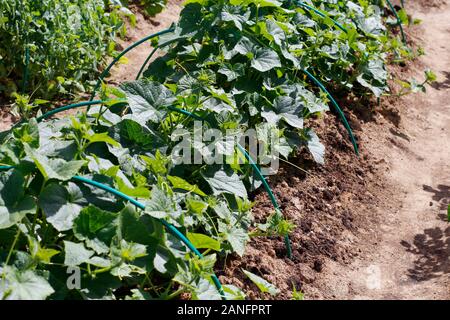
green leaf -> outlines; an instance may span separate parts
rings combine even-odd
[[[139,198],[149,198],[151,193],[150,190],[143,186],[139,186],[135,187],[131,186],[124,182],[125,181],[117,176],[116,175],[115,179],[119,191],[129,196]]]
[[[37,262],[41,263],[48,264],[51,262],[51,258],[59,253],[60,251],[52,249],[48,249],[42,248],[38,240],[34,238],[30,237],[28,237],[29,246],[29,250],[31,255]]]
[[[266,72],[273,69],[273,68],[280,67],[282,66],[278,55],[275,51],[267,48],[263,48],[259,49],[255,49],[254,57],[251,62],[251,66],[255,69],[261,72]]]
[[[225,294],[226,300],[245,300],[246,297],[244,292],[239,288],[233,285],[230,284],[226,285],[228,284],[222,286]]]
[[[113,146],[120,147],[120,144],[108,135],[108,133],[104,132],[106,133],[97,133],[90,135],[87,134],[83,137],[86,139],[91,143],[102,142],[109,144]]]
[[[210,169],[208,172],[202,175],[207,182],[213,190],[214,195],[219,195],[224,193],[235,194],[235,195],[243,198],[247,198],[247,191],[243,182],[242,182],[237,174],[230,170],[226,172],[224,170],[220,170],[213,172]]]
[[[0,285],[0,299],[13,300],[44,300],[55,292],[46,279],[32,270],[20,271],[14,267],[6,266],[4,268],[0,268],[0,274],[4,274],[5,278],[5,282]]]
[[[153,262],[155,269],[162,274],[174,274],[178,271],[175,259],[175,257],[171,251],[165,247],[158,245],[155,256]]]
[[[152,189],[151,198],[146,204],[145,213],[153,217],[158,219],[162,219],[170,217],[176,210],[173,199],[165,192],[157,186]]]
[[[64,265],[72,267],[78,266],[84,263],[88,263],[90,259],[94,254],[94,251],[88,250],[85,247],[82,243],[76,243],[68,241],[64,241],[65,252],[65,256]]]
[[[249,20],[250,16],[250,11],[246,11],[245,15],[240,14],[241,10],[241,8],[236,6],[227,6],[227,5],[223,7],[223,8],[220,15],[220,19],[223,21],[228,21],[233,22],[236,27],[240,30],[242,31],[243,27],[243,23],[244,24]]]
[[[155,174],[160,174],[164,175],[167,173],[167,169],[168,159],[162,155],[160,151],[158,149],[157,151],[154,158],[151,158],[147,156],[142,155],[140,156],[143,161],[148,165],[151,171]]]
[[[198,300],[219,300],[222,298],[221,297],[215,285],[209,280],[202,278],[195,284],[195,288],[193,292],[193,299]]]
[[[249,239],[248,233],[244,230],[241,228],[234,227],[230,229],[229,229],[225,235],[225,239],[228,240],[228,241],[233,249],[238,255],[242,257],[244,255],[245,251],[246,245]]]
[[[227,81],[231,82],[244,75],[245,75],[245,69],[244,64],[236,63],[238,64],[225,64],[220,67],[218,71],[218,73],[225,75],[227,77]]]
[[[115,222],[118,216],[117,214],[102,210],[92,205],[83,209],[74,221],[73,227],[73,231],[76,238],[81,241],[85,241],[87,246],[95,251],[99,254],[109,252],[109,249],[112,239],[116,233],[117,226]]]
[[[145,245],[140,244],[136,243],[128,242],[126,240],[122,239],[120,242],[120,246],[118,247],[113,247],[112,249],[112,253],[117,256],[121,258],[124,261],[131,262],[139,258],[147,256],[147,250]]]
[[[188,238],[196,248],[201,249],[211,249],[216,251],[220,251],[220,242],[206,235],[201,234],[197,233],[192,233],[188,232],[187,235]]]
[[[230,0],[230,4],[238,6],[239,5],[246,5],[253,4],[259,7],[281,7],[282,5],[282,3],[276,0]]]
[[[79,214],[86,201],[81,193],[76,189],[76,185],[70,183],[68,188],[65,187],[56,183],[50,183],[43,190],[39,197],[39,204],[47,218],[47,221],[57,230],[61,232],[69,230],[73,228],[74,220]]]
[[[22,143],[27,144],[35,148],[39,147],[40,140],[39,129],[37,121],[33,118],[27,123],[22,124],[19,128],[13,130],[13,134],[15,138],[21,141]]]
[[[175,190],[176,189],[180,189],[195,193],[201,196],[207,197],[205,196],[207,196],[197,185],[193,185],[189,183],[185,180],[179,177],[175,176],[167,176],[167,178],[171,183]]]
[[[36,209],[36,205],[32,197],[25,194],[24,186],[25,182],[24,178],[21,172],[17,170],[11,170],[7,172],[0,172],[0,229],[5,229],[10,227],[21,221],[27,214],[35,213]]]
[[[126,93],[129,105],[132,111],[134,116],[133,120],[135,120],[142,125],[144,125],[149,121],[157,123],[163,119],[167,113],[167,107],[174,103],[176,99],[173,96],[172,92],[170,91],[161,84],[147,80],[141,80],[122,84],[121,87]]]
[[[279,291],[275,286],[264,279],[248,271],[244,270],[242,270],[249,279],[258,287],[261,292],[270,294],[273,296],[277,295]]]
[[[126,206],[119,214],[119,223],[120,238],[126,239],[126,241],[143,244],[149,246],[156,246],[159,240],[163,235],[163,231],[161,223],[158,222],[148,216],[140,216],[134,207]]]
[[[294,99],[288,96],[278,96],[274,102],[274,111],[268,110],[261,112],[261,116],[265,118],[269,124],[277,124],[282,119],[292,126],[292,127],[300,129],[303,128],[303,120],[302,115],[303,109],[303,105],[298,102]]]
[[[66,161],[62,159],[50,159],[38,153],[27,145],[25,145],[25,150],[27,154],[34,162],[37,167],[44,177],[45,180],[54,179],[65,181],[69,180],[78,174],[78,173],[85,163],[84,161]]]
[[[309,130],[307,134],[309,138],[307,142],[307,146],[313,157],[316,162],[323,165],[325,164],[325,159],[324,161],[325,153],[325,146],[321,143],[319,138],[316,133],[312,130]]]

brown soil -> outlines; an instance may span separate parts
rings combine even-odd
[[[177,22],[181,11],[183,0],[169,0],[166,9],[155,17],[153,18],[148,18],[144,16],[138,8],[131,8],[136,17],[137,21],[136,28],[129,27],[126,39],[118,41],[118,47],[124,49],[135,42],[149,35],[170,27],[172,23]],[[126,56],[129,62],[125,65],[116,65],[111,72],[111,77],[107,80],[112,84],[119,84],[128,81],[136,80],[135,79],[142,65],[152,50],[153,48],[148,44],[142,44],[141,46],[129,52]]]
[[[281,291],[277,299],[290,299],[293,286],[304,291],[307,299],[450,299],[450,227],[446,220],[446,210],[450,200],[450,62],[448,53],[450,49],[450,6],[443,1],[407,1],[409,12],[423,20],[423,26],[408,31],[409,36],[425,47],[427,55],[410,67],[394,67],[393,72],[403,79],[411,75],[422,81],[424,68],[430,68],[438,74],[438,82],[424,94],[411,95],[401,99],[392,97],[384,100],[381,107],[358,104],[352,104],[349,117],[359,139],[362,155],[358,158],[354,155],[344,129],[337,119],[330,116],[320,121],[318,130],[327,147],[327,164],[318,168],[307,160],[293,162],[311,172],[308,176],[289,166],[283,167],[278,176],[271,179],[271,184],[283,207],[284,214],[298,226],[291,238],[293,245],[293,260],[287,259],[283,241],[277,238],[268,239],[260,238],[252,241],[243,260],[231,259],[221,277],[222,281],[244,287],[251,298],[270,298],[259,293],[258,289],[242,275],[241,268],[247,269],[274,283]],[[254,212],[257,219],[264,219],[273,208],[264,193],[256,197],[258,205]],[[298,159],[308,158],[304,153]]]

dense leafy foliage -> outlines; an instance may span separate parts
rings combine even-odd
[[[286,236],[295,228],[277,209],[269,213],[265,224],[256,224],[250,212],[254,204],[249,200],[249,193],[260,187],[262,182],[240,148],[234,144],[227,148],[227,142],[239,140],[249,128],[257,131],[262,147],[274,149],[285,159],[296,149],[306,147],[317,162],[324,163],[324,147],[308,124],[314,117],[328,110],[328,99],[306,80],[302,70],[308,70],[330,85],[345,91],[356,90],[378,96],[387,90],[386,59],[395,39],[387,37],[379,7],[370,5],[368,1],[313,1],[316,5],[339,21],[348,32],[336,27],[332,21],[289,1],[265,0],[188,0],[174,32],[159,39],[159,45],[170,43],[167,54],[154,61],[145,73],[145,79],[122,84],[119,89],[103,86],[101,94],[104,104],[72,117],[40,122],[33,118],[0,135],[0,165],[10,165],[12,169],[0,173],[0,297],[7,299],[171,299],[187,292],[192,299],[220,299],[211,277],[218,261],[230,255],[243,256],[251,236]],[[188,164],[179,161],[179,138],[210,129],[219,130],[225,139],[209,143],[188,139],[186,151],[194,157],[199,154],[207,160]],[[145,204],[145,210],[140,210],[102,190],[83,183],[74,176],[91,179],[111,187]],[[178,228],[205,255],[202,260],[187,249],[175,236],[165,230],[161,220]],[[244,274],[264,293],[276,296],[278,289],[259,276],[243,270]],[[224,291],[227,299],[243,299],[245,295],[240,288],[226,284]],[[80,284],[68,282],[68,271],[80,270]],[[217,154],[229,160],[223,164],[209,164]],[[265,138],[269,132],[275,132],[277,143]],[[303,297],[294,287],[295,297]],[[204,120],[199,126],[195,118]]]
[[[69,93],[85,91],[101,70],[108,56],[115,56],[115,39],[117,34],[125,35],[126,31],[124,20],[128,18],[134,23],[133,13],[123,6],[124,2],[117,0],[79,0],[75,1],[63,0],[41,0],[37,1],[21,0],[0,0],[0,36],[2,40],[0,44],[0,96],[8,96],[14,92],[20,91],[24,86],[27,93],[34,93],[34,97],[49,98],[57,94],[64,95]],[[160,0],[138,1],[150,15],[154,15],[163,9],[166,1]]]

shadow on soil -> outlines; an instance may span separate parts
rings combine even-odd
[[[430,186],[424,185],[423,186],[423,190],[427,192],[429,192],[433,194],[432,199],[433,200],[439,203],[439,210],[446,212],[449,204],[450,204],[450,186],[444,185],[440,184],[442,185],[438,185],[436,189]],[[439,218],[442,220],[447,221],[448,218],[446,213],[441,213],[443,214],[439,214]]]
[[[435,227],[437,228],[425,229],[423,233],[415,235],[414,240],[412,244],[406,241],[400,242],[405,248],[407,252],[418,255],[414,263],[414,268],[408,270],[407,274],[411,278],[417,281],[426,281],[450,273],[450,227],[444,228]],[[423,185],[423,190],[432,194],[432,200],[438,202],[440,211],[447,211],[447,207],[450,201],[450,186],[444,185],[438,185],[436,189],[427,185]],[[439,219],[447,221],[447,214],[438,214]]]
[[[423,234],[419,234],[414,237],[413,245],[403,240],[401,244],[406,248],[406,251],[417,255],[417,259],[414,262],[414,268],[408,269],[407,274],[409,277],[417,281],[426,281],[450,273],[450,227],[446,228],[445,230],[438,227],[424,230]]]
[[[444,71],[443,73],[445,76],[445,80],[441,82],[436,82],[432,84],[432,87],[438,90],[442,90],[449,89],[450,87],[450,72]]]

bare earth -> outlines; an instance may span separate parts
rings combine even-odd
[[[136,16],[137,20],[136,28],[129,28],[127,39],[117,41],[124,49],[128,46],[140,40],[145,37],[170,27],[172,23],[176,23],[178,20],[183,0],[169,0],[166,9],[155,17],[147,20],[138,10],[133,10]],[[111,78],[107,79],[112,83],[121,83],[127,81],[134,81],[142,65],[152,50],[153,49],[149,44],[145,43],[139,47],[129,52],[126,56],[129,62],[125,65],[116,65],[111,72]]]
[[[404,105],[400,110],[400,123],[388,132],[372,132],[379,137],[365,140],[366,147],[373,155],[384,156],[387,166],[384,175],[386,186],[378,195],[382,200],[377,211],[365,213],[379,218],[379,226],[368,233],[359,245],[364,254],[350,265],[345,267],[337,263],[329,263],[325,270],[325,275],[321,280],[324,287],[331,291],[335,299],[450,299],[450,226],[447,220],[446,210],[450,200],[450,15],[450,5],[446,4],[439,9],[424,9],[414,6],[414,16],[423,20],[423,34],[421,39],[427,54],[422,60],[423,65],[417,68],[416,77],[422,79],[420,73],[424,65],[438,73],[438,82],[424,95],[412,95],[403,100]]]

